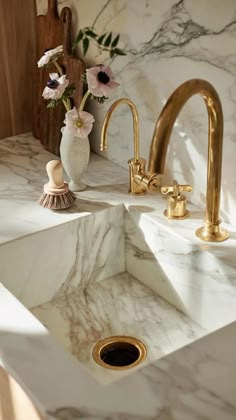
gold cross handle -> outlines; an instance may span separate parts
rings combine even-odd
[[[192,186],[187,184],[185,185],[177,184],[179,183],[175,180],[174,179],[173,184],[174,185],[166,186],[161,187],[161,192],[162,194],[173,193],[172,195],[177,198],[177,197],[181,195],[181,192],[185,191],[188,192],[192,192]]]
[[[189,213],[187,209],[186,208],[186,197],[180,193],[184,192],[182,191],[191,192],[192,190],[192,186],[190,185],[181,185],[175,180],[174,179],[173,184],[173,185],[161,187],[161,193],[165,194],[172,193],[168,198],[167,201],[167,208],[164,212],[165,215],[170,219],[183,219],[187,217],[188,217]]]

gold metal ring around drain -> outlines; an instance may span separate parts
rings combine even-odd
[[[147,352],[146,346],[142,342],[136,338],[128,336],[112,336],[98,341],[94,347],[92,353],[93,358],[97,364],[105,368],[115,370],[124,370],[132,368],[139,364],[145,359]],[[104,362],[103,357],[107,352],[116,350],[119,351],[119,348],[121,351],[125,349],[129,351],[133,351],[137,354],[137,358],[133,362],[126,365],[118,366]]]

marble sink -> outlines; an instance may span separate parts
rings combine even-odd
[[[46,181],[45,164],[54,157],[43,149],[40,143],[29,134],[1,141],[1,223],[0,246],[0,364],[13,376],[32,399],[42,415],[62,414],[53,418],[74,418],[78,413],[87,418],[146,419],[165,417],[207,418],[235,420],[235,374],[234,339],[236,312],[236,274],[235,227],[229,225],[230,239],[222,244],[202,243],[193,233],[202,223],[204,212],[189,204],[190,218],[181,222],[168,220],[163,214],[166,204],[165,198],[150,193],[143,197],[130,196],[127,192],[127,171],[93,154],[85,181],[89,185],[86,190],[78,194],[76,204],[66,212],[50,212],[38,206],[37,200]],[[123,372],[113,372],[96,365],[91,358],[91,349],[98,339],[115,334],[127,334],[137,337],[146,344],[148,351],[147,359],[137,367]]]
[[[5,266],[5,286],[38,318],[61,345],[88,368],[90,372],[99,382],[109,383],[152,361],[162,357],[205,335],[208,331],[178,309],[178,299],[172,287],[168,283],[166,275],[151,249],[147,250],[148,245],[145,238],[148,232],[143,231],[138,222],[123,205],[109,206],[93,214],[21,239],[10,244],[15,257],[15,264],[7,267],[6,259],[9,252],[1,252],[1,265]],[[98,340],[113,335],[129,335],[139,339],[147,346],[147,358],[138,367],[120,372],[108,370],[96,364],[91,355],[94,346]],[[158,294],[160,289],[172,304]]]
[[[140,365],[132,369],[133,370],[166,355],[206,334],[205,330],[160,297],[153,291],[126,272],[122,273],[105,279],[96,283],[70,291],[63,288],[48,302],[31,309],[34,315],[41,321],[66,349],[70,351],[76,358],[86,365],[95,378],[102,383],[108,383],[121,377],[131,373],[131,369],[117,372],[105,369],[97,364],[92,357],[92,349],[98,340],[115,335],[124,335],[136,337],[146,345],[147,351],[147,357]]]

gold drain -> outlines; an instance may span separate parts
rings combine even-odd
[[[108,369],[118,370],[122,370],[131,368],[136,366],[144,360],[147,354],[147,350],[144,344],[139,340],[133,337],[125,336],[112,336],[101,340],[97,342],[93,349],[92,355],[95,361],[101,366]]]

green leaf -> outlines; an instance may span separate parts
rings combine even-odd
[[[87,78],[86,73],[83,73],[81,76],[82,81],[85,83],[87,83]]]
[[[80,30],[75,40],[72,45],[72,49],[71,47],[72,53],[73,53],[77,47],[77,45],[82,39],[84,35],[84,34],[82,30]]]
[[[104,46],[108,47],[110,45],[112,38],[112,32],[110,32],[108,36],[106,38],[104,44]]]
[[[116,48],[115,47],[114,52],[116,55],[125,56],[126,54],[126,52],[125,51],[118,48]]]
[[[66,87],[62,97],[63,99],[67,99],[71,97],[73,95],[75,88],[76,90],[75,85],[72,84]]]
[[[121,34],[118,34],[113,41],[111,45],[112,47],[116,47],[119,41],[120,35]]]
[[[47,108],[56,108],[56,107],[59,103],[59,101],[54,99],[52,100],[51,100],[47,106]]]
[[[93,99],[97,101],[98,103],[103,104],[106,100],[110,99],[109,98],[105,96],[99,97],[93,96]]]
[[[100,36],[97,40],[98,44],[101,45],[103,41],[104,37],[105,39],[106,33],[104,33],[104,34]]]
[[[113,58],[116,54],[113,48],[112,50],[111,48],[110,53],[110,58]]]
[[[78,44],[82,39],[84,35],[84,32],[81,30],[80,30],[74,42],[76,44]]]
[[[83,55],[85,56],[88,50],[90,41],[89,40],[88,38],[84,38],[83,41]]]
[[[85,30],[87,36],[91,37],[92,38],[96,38],[97,36],[97,34],[91,29],[89,28]]]

